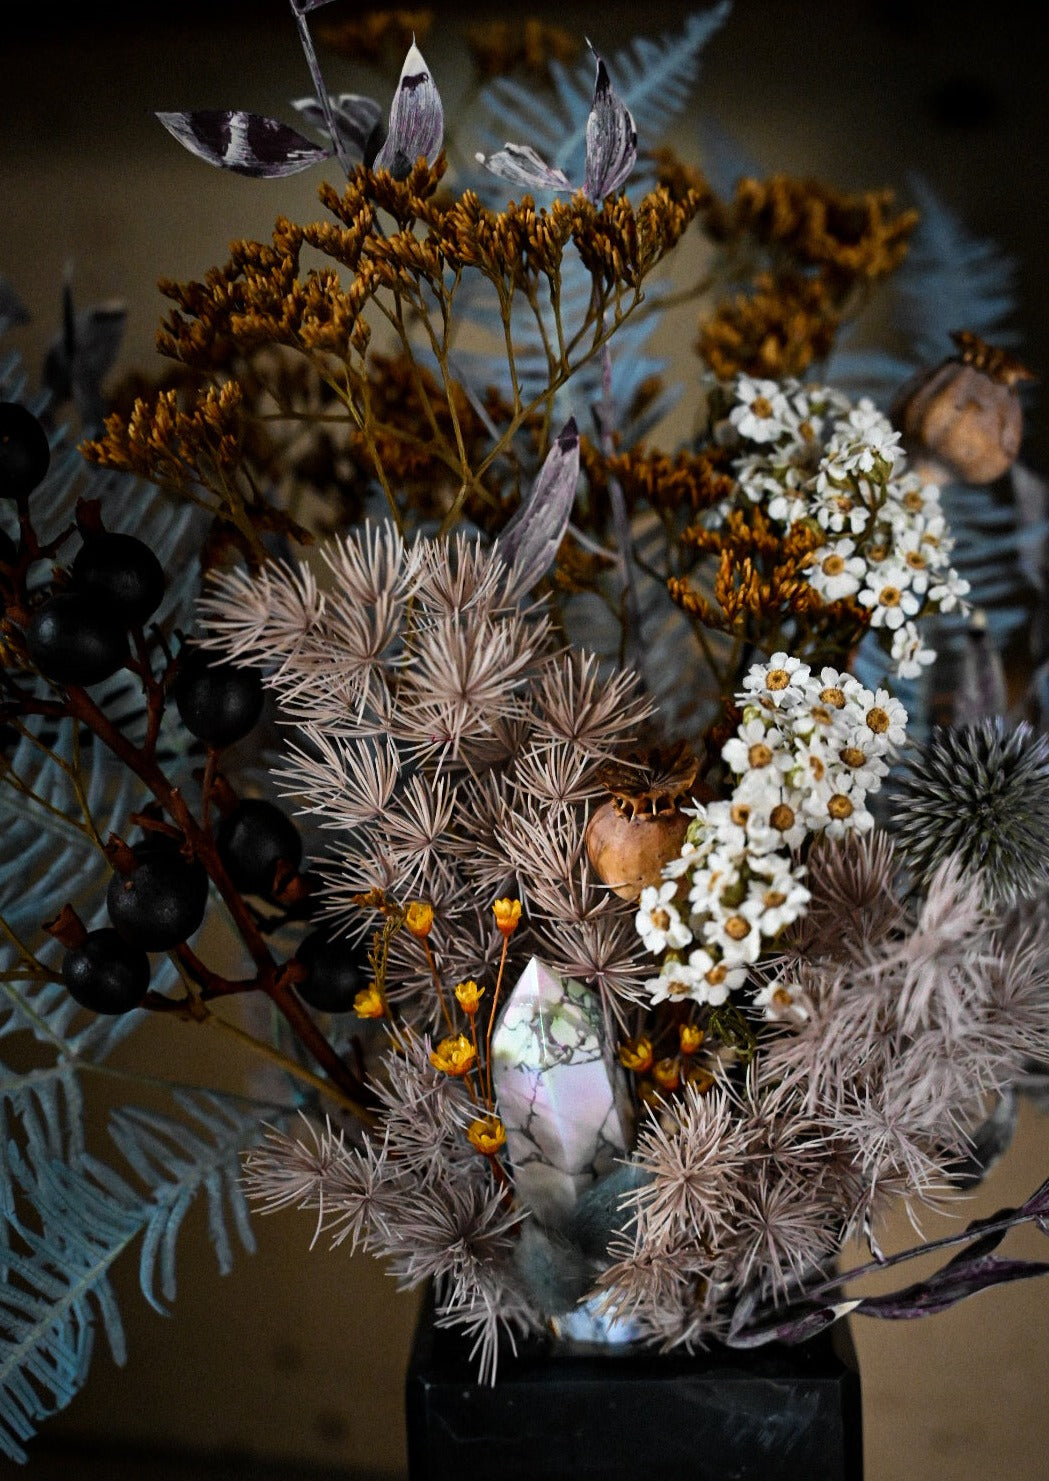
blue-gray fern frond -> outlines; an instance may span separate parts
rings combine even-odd
[[[550,97],[513,78],[498,78],[487,84],[480,95],[481,122],[476,135],[485,153],[496,152],[510,139],[527,143],[570,179],[583,181],[587,120],[593,103],[594,69],[592,57],[587,56],[571,69],[554,60],[549,63],[556,96],[552,107]],[[729,17],[731,0],[723,0],[712,8],[689,15],[682,30],[656,38],[637,38],[606,61],[618,96],[634,117],[642,152],[653,148],[685,105],[698,72],[702,48]],[[643,158],[630,183],[636,186],[646,183]],[[493,193],[491,181],[483,184],[486,197]],[[505,194],[505,186],[494,186]]]
[[[206,1200],[209,1232],[222,1273],[232,1266],[234,1230],[246,1251],[254,1248],[247,1207],[239,1182],[240,1154],[258,1139],[263,1121],[281,1121],[283,1107],[257,1106],[241,1098],[175,1087],[171,1094],[182,1118],[126,1106],[113,1114],[112,1138],[142,1186],[137,1186],[88,1152],[71,1159],[55,1153],[47,1123],[27,1104],[5,1154],[10,1181],[0,1204],[5,1239],[0,1240],[0,1453],[24,1462],[24,1445],[40,1421],[68,1405],[85,1380],[99,1323],[118,1364],[126,1358],[123,1329],[110,1278],[111,1270],[141,1235],[140,1278],[145,1298],[162,1311],[157,1285],[166,1299],[174,1298],[176,1244],[186,1214],[201,1196]]]
[[[995,242],[975,236],[920,176],[910,176],[909,187],[921,217],[904,264],[892,280],[895,322],[905,337],[916,366],[936,363],[952,352],[950,333],[960,329],[969,330],[999,346],[1012,346],[1019,339],[1007,322],[1017,306],[1014,288],[1016,264]]]

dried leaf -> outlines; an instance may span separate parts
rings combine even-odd
[[[198,110],[181,112],[158,112],[155,116],[171,134],[191,152],[212,165],[255,178],[277,178],[297,173],[333,156],[334,148],[315,145],[295,130],[277,120],[252,113],[227,110]]]

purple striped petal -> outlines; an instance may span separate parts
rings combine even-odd
[[[385,136],[380,105],[370,97],[352,94],[330,95],[329,101],[339,134],[351,154],[370,166]],[[303,97],[292,101],[292,106],[312,126],[323,132],[327,132],[327,120],[324,109],[316,97]]]
[[[512,183],[530,190],[535,189],[572,192],[574,187],[563,172],[546,164],[531,146],[507,143],[503,149],[490,156],[479,153],[474,157],[492,173]]]
[[[555,558],[568,524],[574,500],[580,465],[579,436],[574,418],[570,418],[550,449],[530,492],[498,538],[497,551],[504,561],[515,568],[515,590],[520,593],[527,591],[548,571]]]
[[[158,120],[188,150],[210,164],[252,177],[273,178],[295,174],[331,157],[335,149],[316,145],[293,129],[277,120],[252,113],[228,110],[198,110],[184,112],[156,113]]]
[[[598,57],[593,105],[586,125],[586,165],[584,191],[590,201],[598,205],[607,195],[617,192],[632,172],[637,158],[637,130],[632,115],[612,88],[603,60]]]
[[[420,51],[413,42],[406,57],[391,108],[387,139],[375,158],[375,168],[389,170],[398,180],[406,177],[421,155],[431,164],[436,160],[443,143],[443,111],[440,96]]]

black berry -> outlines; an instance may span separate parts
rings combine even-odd
[[[307,969],[305,978],[296,985],[296,990],[306,1003],[320,1011],[339,1012],[352,1010],[357,993],[366,988],[371,976],[365,943],[355,943],[346,938],[333,938],[328,929],[321,927],[307,935],[298,947],[296,958]]]
[[[204,916],[208,894],[208,875],[199,861],[187,859],[173,842],[160,838],[135,845],[132,850],[138,863],[130,875],[114,874],[107,891],[107,909],[113,925],[128,942],[147,951],[163,951],[182,943],[199,928]]]
[[[261,674],[257,669],[240,667],[212,660],[201,649],[187,649],[180,656],[180,668],[173,692],[177,708],[184,724],[191,734],[213,746],[230,745],[246,736],[258,722],[262,714],[264,698]]]
[[[222,821],[216,833],[216,847],[232,881],[239,889],[260,894],[268,893],[273,889],[276,866],[282,861],[295,871],[302,859],[302,842],[294,823],[279,807],[263,799],[247,799],[240,802]]]
[[[89,933],[80,946],[67,952],[62,962],[62,977],[71,997],[80,1005],[96,1013],[118,1015],[135,1008],[141,1001],[149,985],[150,963],[145,951],[125,940],[113,928],[102,928]]]
[[[0,495],[17,499],[23,498],[44,480],[50,464],[50,450],[47,435],[38,419],[21,404],[14,402],[0,402]]]
[[[89,536],[74,560],[71,571],[72,583],[75,591],[105,605],[123,626],[140,627],[158,608],[164,596],[165,578],[161,564],[151,549],[138,538],[126,534],[105,532]]]
[[[33,613],[25,635],[30,655],[42,674],[56,683],[82,685],[91,685],[109,677],[124,665],[128,657],[127,638],[122,626],[107,609],[79,592],[63,592],[51,597]]]

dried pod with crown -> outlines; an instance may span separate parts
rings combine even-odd
[[[663,867],[680,853],[690,819],[681,806],[697,794],[696,785],[698,762],[687,743],[681,742],[669,747],[657,747],[604,768],[598,779],[611,795],[592,814],[585,832],[586,851],[597,876],[623,899],[636,900],[646,886],[659,883]],[[710,795],[701,785],[702,795]]]
[[[959,351],[933,368],[920,371],[902,386],[889,412],[917,471],[930,482],[990,483],[1008,471],[1019,453],[1023,427],[1019,385],[1035,378],[1012,354],[988,344],[969,331],[956,331],[951,336]]]

